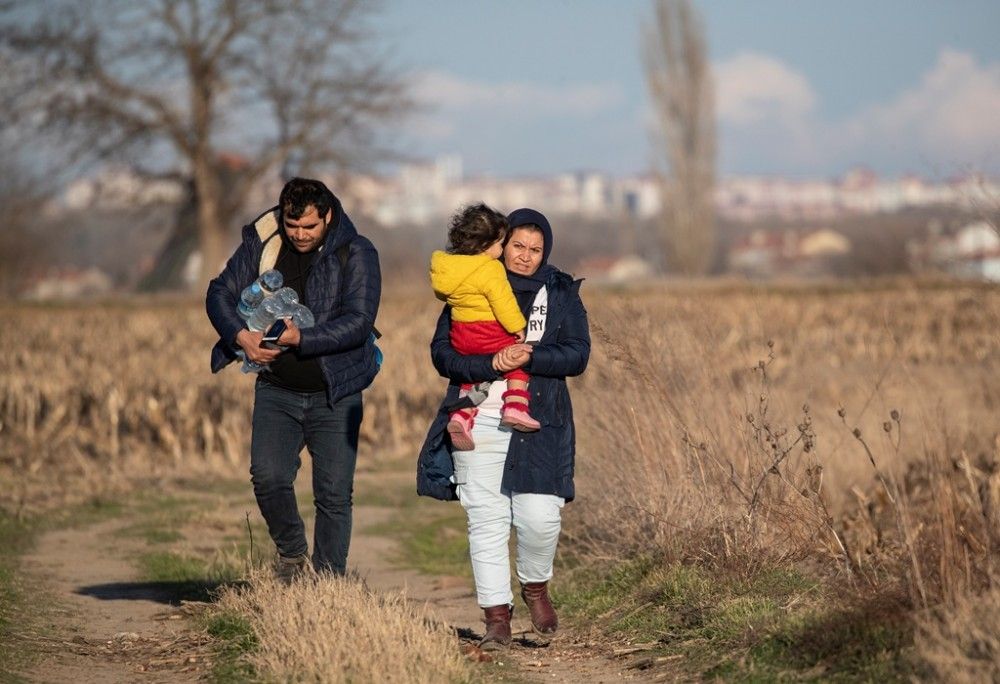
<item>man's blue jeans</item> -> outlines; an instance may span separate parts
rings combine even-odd
[[[251,477],[257,502],[279,554],[285,557],[301,556],[309,551],[303,522],[299,513],[293,485],[301,462],[299,454],[305,445],[313,460],[313,492],[316,510],[313,563],[316,570],[344,575],[352,528],[352,494],[359,434],[363,414],[361,392],[341,399],[331,408],[327,403],[325,392],[299,392],[281,388],[258,378],[256,385],[251,447]]]

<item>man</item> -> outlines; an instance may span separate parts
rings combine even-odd
[[[370,241],[358,233],[334,194],[320,181],[296,178],[285,184],[276,207],[243,228],[242,241],[221,274],[209,283],[206,305],[209,318],[221,338],[212,351],[213,373],[235,359],[240,348],[250,361],[270,365],[256,380],[252,432],[250,473],[257,502],[279,554],[276,572],[286,582],[306,568],[308,546],[293,487],[303,445],[313,458],[313,489],[316,513],[312,566],[318,571],[344,575],[351,533],[353,481],[362,413],[361,391],[373,381],[378,369],[371,337],[380,299],[381,281],[378,254]],[[269,268],[276,268],[315,316],[316,326],[300,330],[291,321],[277,342],[288,351],[261,347],[262,333],[249,330],[236,311],[241,291]]]

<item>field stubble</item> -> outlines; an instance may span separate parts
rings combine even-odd
[[[973,633],[989,633],[979,614],[968,610],[970,595],[994,601],[1000,536],[1000,373],[1000,297],[996,290],[980,288],[924,289],[899,285],[885,290],[811,292],[793,289],[751,292],[659,291],[601,296],[590,299],[594,352],[589,372],[575,383],[580,449],[580,509],[569,530],[576,545],[598,558],[649,558],[661,567],[687,566],[737,585],[758,585],[761,578],[794,568],[821,583],[788,601],[782,614],[805,598],[833,626],[819,630],[830,643],[835,630],[852,633],[885,628],[903,635],[888,638],[890,652],[909,647],[913,625],[917,625],[916,649],[907,666],[921,673],[985,668],[1000,676],[1000,642],[978,640],[975,647],[943,646],[961,623]],[[874,676],[871,663],[832,663],[843,655],[817,649],[816,659],[829,659],[820,673]],[[738,640],[751,653],[767,639],[747,633]],[[787,618],[767,619],[763,626],[781,625]]]
[[[653,555],[660,563],[688,564],[745,582],[780,567],[803,567],[852,598],[889,597],[919,623],[916,638],[927,663],[962,662],[964,650],[947,638],[964,619],[977,629],[969,596],[996,597],[994,559],[1000,546],[1000,332],[1000,291],[977,287],[922,288],[898,283],[881,290],[658,288],[622,293],[584,288],[594,342],[590,370],[571,381],[578,431],[578,501],[567,510],[565,551],[589,560]],[[213,333],[198,303],[126,302],[82,307],[4,306],[0,369],[0,504],[8,513],[24,514],[170,477],[245,477],[253,381],[232,368],[214,377],[207,368]],[[388,292],[379,318],[387,364],[367,395],[359,468],[377,468],[412,461],[444,387],[426,353],[439,305],[430,298]],[[994,639],[992,668],[1000,650]]]

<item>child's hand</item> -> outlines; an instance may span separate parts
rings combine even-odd
[[[515,344],[504,348],[495,354],[493,360],[492,365],[494,369],[500,372],[507,372],[523,366],[530,360],[533,349],[530,345],[522,344]]]
[[[518,343],[523,343],[525,339],[525,329],[524,331],[523,329],[513,334],[515,337]]]

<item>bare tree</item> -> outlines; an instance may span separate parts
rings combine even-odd
[[[33,3],[0,3],[0,64],[8,66],[0,77],[0,108],[7,124],[42,134],[69,152],[69,162],[121,159],[150,174],[175,176],[189,191],[193,225],[179,225],[170,259],[178,261],[176,250],[200,249],[202,283],[219,271],[249,188],[267,174],[313,174],[320,169],[349,167],[386,151],[375,144],[375,132],[406,109],[407,99],[402,80],[379,51],[370,25],[373,2],[354,0],[45,0]],[[235,172],[229,151],[247,160]]]
[[[39,227],[47,184],[28,169],[12,146],[0,141],[0,295],[14,294],[24,287],[25,282],[49,255],[49,245],[44,244],[43,236],[48,237]]]
[[[688,275],[704,274],[713,266],[716,246],[713,200],[715,152],[714,96],[703,26],[689,0],[653,0],[654,19],[643,29],[642,52],[647,82],[657,121],[656,142],[664,208],[661,217],[661,231],[667,264],[671,270]]]

